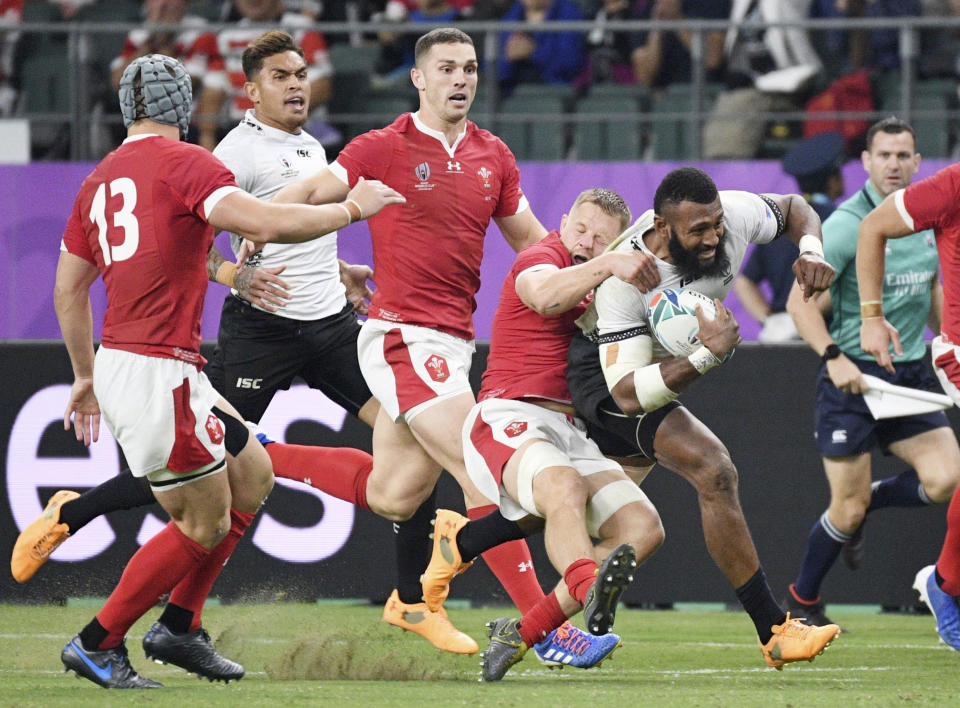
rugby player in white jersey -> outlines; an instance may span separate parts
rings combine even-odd
[[[601,368],[612,402],[588,367],[569,374],[578,412],[588,420],[592,434],[606,453],[614,448],[601,438],[612,433],[622,441],[620,453],[659,463],[689,480],[698,491],[705,538],[709,552],[729,580],[757,630],[765,662],[778,670],[789,662],[813,659],[839,632],[838,626],[810,627],[784,613],[771,594],[739,503],[736,470],[723,443],[675,399],[688,384],[723,362],[739,341],[739,328],[730,311],[719,302],[727,295],[749,243],[767,243],[778,237],[789,237],[801,250],[793,269],[806,297],[829,287],[834,270],[823,260],[819,217],[799,195],[756,194],[738,191],[718,191],[711,178],[699,169],[687,167],[668,173],[656,191],[653,209],[643,214],[622,237],[615,251],[651,253],[657,260],[661,284],[646,294],[614,277],[598,286],[595,298],[599,360],[594,346],[581,339],[579,346],[587,346],[585,358]],[[648,317],[650,300],[662,289],[684,287],[714,298],[718,316],[709,326],[700,314],[703,346],[688,357],[671,357],[653,337]]]
[[[679,391],[717,363],[737,345],[739,328],[729,311],[718,302],[718,320],[701,322],[701,336],[707,347],[689,358],[672,358],[651,338],[646,304],[664,288],[690,287],[716,299],[726,295],[749,242],[764,243],[783,235],[801,244],[802,255],[794,269],[807,294],[828,287],[833,272],[819,254],[819,218],[799,196],[718,192],[711,179],[699,169],[683,168],[667,175],[657,191],[654,209],[646,212],[618,240],[613,253],[645,253],[656,260],[660,284],[648,291],[612,276],[596,288],[595,309],[579,321],[595,338],[598,312],[605,342],[599,356],[596,343],[579,334],[571,341],[567,377],[574,407],[587,424],[588,433],[605,455],[616,458],[638,485],[656,461],[688,480],[698,491],[704,532],[710,553],[735,588],[743,606],[755,623],[767,663],[778,669],[790,661],[813,658],[834,636],[788,619],[770,592],[739,504],[736,471],[723,444],[674,399]],[[428,605],[433,597],[446,597],[451,577],[465,569],[468,559],[486,547],[472,536],[460,538],[470,525],[447,523],[449,511],[438,512],[438,532],[454,562],[442,561],[435,540],[433,557],[423,580]]]

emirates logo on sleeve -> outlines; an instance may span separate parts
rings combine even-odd
[[[437,355],[431,355],[426,361],[424,365],[431,379],[437,382],[442,382],[449,378],[450,373],[447,363],[444,358]]]
[[[205,424],[205,428],[210,439],[211,443],[218,445],[222,443],[224,438],[224,434],[221,421],[214,415],[210,414]]]
[[[526,421],[513,421],[504,427],[504,432],[509,438],[514,438],[526,432],[528,425]]]

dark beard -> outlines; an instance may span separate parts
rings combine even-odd
[[[730,262],[729,257],[724,248],[726,236],[725,234],[720,238],[716,247],[716,254],[712,263],[704,265],[698,258],[700,252],[710,249],[699,248],[693,251],[689,251],[683,248],[679,241],[676,231],[671,226],[671,236],[668,242],[668,250],[674,265],[678,268],[681,274],[682,282],[686,283],[699,279],[716,277],[729,273]]]

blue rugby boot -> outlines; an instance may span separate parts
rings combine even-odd
[[[612,632],[599,637],[582,631],[567,621],[558,628],[554,630],[542,641],[534,645],[534,650],[539,660],[550,668],[568,666],[587,669],[600,665],[605,659],[609,658],[618,647],[622,646],[621,638]]]
[[[73,670],[77,676],[85,678],[105,688],[143,689],[148,688],[161,688],[162,684],[140,676],[136,672],[130,663],[124,642],[112,649],[97,651],[88,651],[83,646],[80,638],[77,634],[64,647],[61,654],[61,659],[65,667],[65,671]]]
[[[913,587],[918,591],[921,599],[927,606],[935,617],[937,624],[937,631],[942,641],[956,651],[960,651],[960,607],[958,607],[957,598],[945,592],[937,585],[934,565],[930,565],[923,568],[917,573]]]

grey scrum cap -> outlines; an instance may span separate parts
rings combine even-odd
[[[182,63],[174,58],[160,54],[149,54],[136,59],[129,64],[122,75],[119,86],[119,101],[125,126],[129,126],[139,119],[148,118],[159,123],[179,126],[181,138],[186,136],[192,105],[192,87],[190,77]]]

